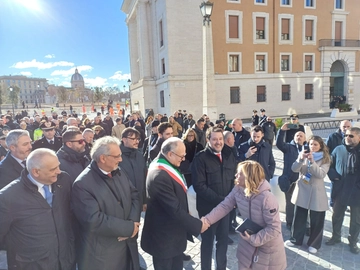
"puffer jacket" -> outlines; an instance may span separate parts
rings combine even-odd
[[[236,204],[241,214],[243,219],[247,218],[264,228],[257,233],[251,235],[249,241],[244,240],[239,235],[237,254],[239,269],[279,270],[285,269],[287,264],[281,228],[281,223],[280,219],[278,202],[275,196],[271,192],[269,183],[264,179],[260,184],[258,189],[259,193],[253,194],[249,197],[245,197],[244,189],[237,185],[224,200],[205,217],[211,224],[213,224],[228,214]],[[257,262],[253,262],[252,258],[256,255],[258,259]],[[251,210],[251,219],[250,217]]]

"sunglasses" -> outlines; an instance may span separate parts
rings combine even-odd
[[[354,138],[354,135],[350,134],[346,134],[343,136],[347,137]]]
[[[81,139],[77,140],[69,141],[70,142],[78,142],[79,144],[83,144],[85,141],[85,139]]]

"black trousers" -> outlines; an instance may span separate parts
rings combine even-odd
[[[208,230],[201,234],[202,239],[201,246],[201,270],[211,270],[211,266],[213,245],[216,236],[216,270],[226,270],[227,258],[226,254],[227,252],[228,243],[229,221],[229,214],[223,218],[214,224],[210,226]]]
[[[289,191],[285,192],[286,207],[285,212],[286,210],[286,223],[290,225],[292,224],[294,217],[294,205],[291,201],[291,198],[294,190],[295,184],[294,182],[290,187]]]
[[[306,231],[306,226],[308,214],[309,210],[310,212],[310,235],[306,245],[319,249],[321,246],[323,236],[323,232],[325,217],[325,211],[315,211],[306,209],[298,206],[295,206],[294,218],[291,233],[292,236],[290,240],[296,245],[302,245]]]
[[[167,259],[165,259],[157,257],[153,257],[153,261],[154,269],[157,270],[182,270],[183,268],[183,263],[182,256],[183,254],[181,253],[180,255]]]
[[[347,207],[348,206],[341,203],[341,200],[337,199],[334,201],[333,210],[332,223],[333,229],[333,233],[332,237],[337,240],[341,240],[341,229]],[[351,210],[350,215],[349,240],[351,244],[357,243],[360,230],[360,206],[350,206]]]

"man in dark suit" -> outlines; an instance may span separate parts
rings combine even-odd
[[[206,224],[190,215],[188,210],[187,193],[187,189],[185,179],[179,171],[180,164],[185,158],[186,151],[185,146],[181,139],[173,137],[168,139],[162,144],[161,151],[158,157],[151,163],[146,180],[147,196],[148,202],[141,242],[142,249],[153,256],[153,262],[155,270],[179,270],[183,269],[183,252],[186,250],[187,240],[192,241],[192,235],[196,236],[201,232],[207,228]]]
[[[33,149],[46,148],[50,149],[56,152],[60,149],[62,145],[62,141],[61,137],[55,137],[55,124],[49,121],[42,123],[40,127],[41,128],[43,132],[43,136],[41,139],[37,140],[33,143]]]
[[[54,152],[47,149],[38,149],[31,153],[28,157],[26,162],[28,170],[23,170],[21,177],[5,187],[0,192],[0,245],[6,244],[8,269],[32,269],[43,270],[52,269],[56,270],[65,269],[72,269],[75,260],[74,251],[74,235],[72,229],[72,216],[70,208],[70,196],[71,184],[66,173],[60,171],[59,166],[59,162]]]
[[[122,154],[119,146],[120,142],[116,137],[105,136],[99,139],[95,142],[91,151],[92,162],[79,176],[75,181],[73,185],[71,201],[73,211],[80,225],[79,232],[79,255],[78,266],[79,270],[96,270],[100,269],[115,270],[135,270],[139,269],[139,261],[137,243],[135,237],[139,230],[140,210],[139,198],[138,192],[126,175],[118,169],[118,164],[122,159]]]
[[[4,159],[0,163],[0,189],[19,177],[22,171],[25,167],[25,161],[32,149],[31,143],[31,139],[27,130],[16,129],[9,132],[7,136],[5,141],[9,151]]]

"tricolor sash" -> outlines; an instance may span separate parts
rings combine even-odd
[[[168,173],[170,177],[180,185],[183,189],[185,193],[187,192],[187,188],[185,180],[182,174],[176,169],[172,166],[170,164],[166,159],[160,158],[158,159],[153,161],[150,165],[149,170],[154,169],[159,169],[164,171]]]

